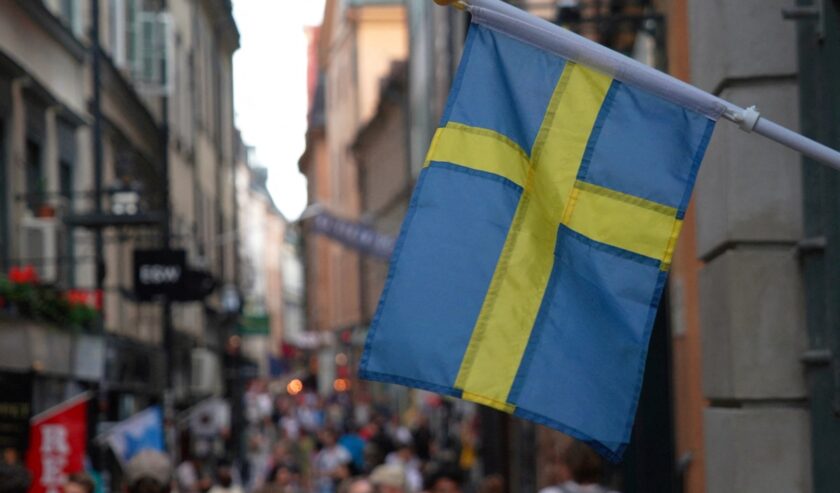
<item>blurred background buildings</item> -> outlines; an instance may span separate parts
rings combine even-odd
[[[212,396],[230,396],[249,379],[269,377],[272,361],[280,359],[283,333],[300,333],[304,326],[302,272],[295,229],[276,209],[265,187],[267,170],[254,163],[234,126],[232,56],[240,44],[229,1],[80,0],[6,1],[0,4],[0,269],[3,273],[0,318],[0,370],[4,389],[18,389],[8,399],[23,399],[32,415],[88,389],[97,393],[92,420],[100,430],[168,397],[172,410],[189,414],[192,405]],[[134,250],[167,248],[184,251],[190,289],[168,300],[140,300],[134,290]],[[25,447],[27,428],[3,437],[3,446]],[[25,300],[14,290],[21,285],[29,285]]]

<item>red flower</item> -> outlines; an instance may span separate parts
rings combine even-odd
[[[81,305],[86,305],[87,301],[87,297],[83,291],[72,289],[65,292],[65,298],[68,303],[72,306]]]
[[[70,289],[65,292],[64,297],[71,306],[86,306],[100,311],[102,307],[102,292],[97,290],[75,289]]]
[[[94,291],[94,308],[101,312],[103,308],[104,300],[104,294],[103,290],[99,289]]]
[[[16,284],[33,284],[38,282],[38,278],[37,273],[32,265],[27,265],[22,268],[15,267],[11,267],[9,273],[9,280]]]
[[[32,265],[27,265],[23,271],[25,279],[29,283],[35,283],[40,282],[36,271]]]

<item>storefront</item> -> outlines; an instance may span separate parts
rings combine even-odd
[[[104,353],[103,337],[77,332],[2,314],[0,318],[0,386],[3,390],[0,400],[0,449],[13,448],[21,454],[25,451],[28,433],[28,421],[30,417],[86,390],[95,389],[103,375]]]

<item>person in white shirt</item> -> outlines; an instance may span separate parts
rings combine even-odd
[[[350,452],[342,446],[337,443],[336,433],[330,429],[321,430],[320,436],[319,436],[322,446],[321,450],[316,454],[313,464],[314,469],[317,493],[334,493],[339,482],[349,477],[349,464],[352,459]]]
[[[422,491],[423,487],[423,479],[421,471],[421,463],[414,453],[411,437],[409,433],[408,436],[403,436],[397,443],[397,450],[387,455],[385,461],[386,464],[397,465],[403,469],[405,475],[407,491],[411,493],[416,493]]]
[[[216,476],[214,484],[207,493],[243,493],[242,487],[234,482],[232,468],[230,464],[224,461],[219,463],[216,469]]]

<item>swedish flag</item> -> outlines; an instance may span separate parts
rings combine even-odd
[[[640,391],[649,336],[698,168],[715,124],[704,115],[475,23],[470,29],[461,62],[441,124],[434,137],[398,240],[385,289],[369,334],[359,373],[364,378],[408,385],[470,400],[549,426],[588,442],[610,459],[619,460],[628,441]]]

